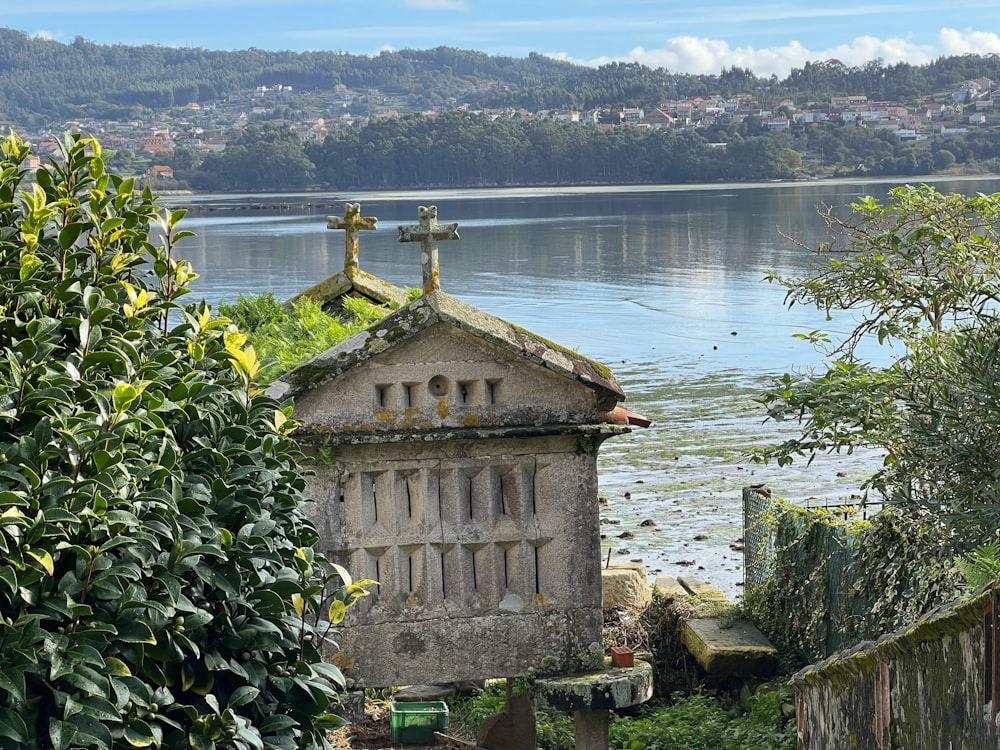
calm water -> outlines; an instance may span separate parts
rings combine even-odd
[[[816,257],[782,236],[784,232],[812,248],[826,237],[816,205],[842,206],[862,194],[884,195],[892,183],[838,183],[705,188],[442,191],[430,193],[363,193],[350,195],[208,196],[173,198],[172,203],[195,207],[183,224],[198,235],[182,242],[179,251],[201,275],[194,291],[212,302],[250,292],[271,291],[282,300],[342,269],[344,233],[325,229],[326,215],[344,213],[334,202],[341,197],[362,203],[362,214],[378,216],[378,230],[361,233],[360,267],[400,286],[420,286],[419,246],[398,243],[396,225],[416,223],[418,205],[437,204],[440,223],[458,221],[461,240],[440,243],[441,282],[443,290],[611,366],[628,396],[629,407],[654,419],[653,427],[604,443],[601,464],[607,553],[622,559],[643,559],[650,573],[686,574],[708,579],[734,594],[742,577],[740,494],[744,485],[766,480],[777,493],[798,500],[843,498],[855,493],[877,456],[838,458],[780,470],[746,463],[742,452],[779,434],[752,399],[769,375],[819,364],[821,356],[791,335],[804,330],[848,328],[849,320],[827,322],[817,310],[783,308],[783,288],[761,281],[768,268],[792,275],[805,274]],[[1000,190],[1000,180],[937,182],[941,190],[969,192]],[[247,209],[252,203],[283,208]]]

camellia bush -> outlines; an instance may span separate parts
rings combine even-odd
[[[173,254],[183,211],[166,211],[130,180],[106,173],[99,142],[75,135],[65,137],[60,160],[29,173],[29,148],[13,134],[0,142],[0,695],[0,748],[115,748],[327,748],[326,731],[341,722],[328,712],[345,680],[337,668],[321,660],[320,643],[365,588],[310,549],[318,534],[301,512],[303,482],[290,432],[289,408],[263,396],[253,384],[258,362],[240,333],[203,304],[181,304],[196,274]]]

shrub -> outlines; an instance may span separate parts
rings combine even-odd
[[[669,706],[644,708],[639,718],[615,717],[610,729],[610,746],[616,750],[792,750],[796,747],[795,728],[784,719],[781,709],[782,703],[791,700],[787,690],[775,690],[762,687],[752,694],[745,687],[738,702],[711,694],[673,695],[674,702]]]
[[[302,483],[290,430],[289,411],[255,389],[256,357],[238,332],[204,306],[179,303],[195,276],[187,263],[172,256],[183,211],[165,212],[130,180],[106,173],[99,143],[89,138],[66,136],[61,161],[38,170],[33,184],[28,182],[28,147],[13,134],[0,144],[0,507],[0,748],[235,748],[249,750],[326,747],[325,730],[339,721],[327,712],[344,680],[336,668],[321,662],[319,640],[363,589],[311,551],[317,535],[300,510]]]
[[[774,543],[763,581],[745,591],[745,611],[778,648],[789,671],[831,655],[859,641],[879,637],[918,619],[922,613],[959,595],[963,588],[957,564],[956,536],[930,512],[888,506],[870,520],[844,517],[848,509],[805,509],[783,501],[774,502],[769,521]]]
[[[236,323],[252,343],[261,361],[260,381],[269,382],[350,336],[375,324],[391,311],[360,298],[346,297],[343,302],[343,314],[338,317],[325,312],[318,301],[305,296],[288,307],[278,302],[271,292],[261,294],[239,295],[236,304],[229,304],[224,301],[219,306],[220,314]]]

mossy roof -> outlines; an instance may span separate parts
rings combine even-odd
[[[304,297],[311,297],[325,308],[343,297],[352,293],[360,295],[376,303],[398,308],[406,302],[406,291],[378,277],[359,269],[354,269],[349,272],[339,271],[288,300],[288,304],[292,304]]]
[[[384,352],[396,347],[435,325],[446,324],[466,332],[539,366],[589,387],[614,402],[624,401],[625,395],[606,366],[437,290],[397,310],[372,327],[348,338],[283,376],[267,390],[276,398],[299,397],[353,369]]]

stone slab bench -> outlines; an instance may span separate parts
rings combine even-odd
[[[662,596],[678,599],[683,598],[695,605],[695,615],[681,624],[680,637],[683,644],[706,673],[715,677],[768,677],[775,672],[777,665],[777,651],[764,635],[750,622],[737,616],[735,607],[719,588],[696,579],[661,575],[654,584]]]
[[[632,667],[618,668],[611,666],[602,671],[563,677],[537,679],[531,691],[536,705],[564,711],[572,711],[574,715],[576,750],[609,750],[609,735],[610,711],[634,706],[650,700],[653,693],[653,669],[651,663],[637,660]]]

